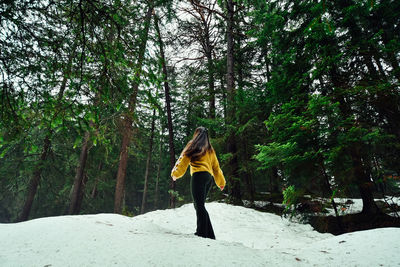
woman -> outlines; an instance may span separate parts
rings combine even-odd
[[[184,175],[189,164],[191,166],[190,171],[192,177],[191,180],[191,190],[197,217],[197,229],[195,235],[207,238],[215,239],[215,237],[208,213],[205,208],[205,202],[207,194],[211,187],[213,180],[220,189],[223,190],[226,182],[214,150],[209,140],[207,129],[203,127],[198,127],[195,131],[192,139],[188,143],[182,152],[171,173],[171,176],[174,181]]]

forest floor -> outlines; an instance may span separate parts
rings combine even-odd
[[[247,200],[243,200],[243,205],[260,211],[273,213],[277,215],[286,217],[295,222],[304,223],[308,223],[312,225],[314,229],[322,233],[331,233],[335,235],[357,231],[366,230],[384,227],[400,227],[400,197],[392,196],[387,196],[384,198],[376,198],[375,202],[380,209],[380,213],[374,214],[365,214],[361,213],[363,205],[362,199],[352,198],[334,198],[339,216],[337,217],[331,203],[330,198],[314,197],[307,195],[299,198],[295,210],[284,211],[286,206],[282,204],[282,195],[272,195],[265,193],[258,199],[264,199],[251,202]]]
[[[239,206],[235,206],[222,203],[213,202],[206,204],[216,235],[217,240],[204,239],[193,235],[196,223],[196,215],[192,204],[187,204],[175,209],[159,210],[134,217],[128,217],[115,214],[105,214],[47,217],[20,223],[0,224],[0,266],[161,266],[400,266],[400,228],[382,228],[356,232],[335,236],[328,233],[318,233],[308,224],[302,224],[290,221],[277,215]]]

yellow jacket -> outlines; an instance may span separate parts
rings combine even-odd
[[[176,179],[181,178],[186,172],[188,166],[190,163],[190,174],[192,175],[196,172],[205,171],[209,172],[214,178],[215,183],[219,187],[225,187],[226,182],[222,171],[220,168],[219,163],[214,150],[206,152],[198,161],[191,162],[189,157],[185,155],[181,154],[174,167],[171,173],[171,176]]]

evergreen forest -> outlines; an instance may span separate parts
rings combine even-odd
[[[190,172],[174,183],[169,173],[197,126],[206,126],[227,182],[224,191],[213,185],[208,200],[253,206],[259,200],[286,204],[286,209],[273,212],[302,212],[300,208],[311,210],[335,209],[335,216],[316,222],[332,232],[344,232],[358,227],[400,226],[399,205],[378,200],[400,197],[400,0],[270,0],[86,0],[5,0],[0,3],[0,222],[7,223],[42,217],[71,214],[116,213],[132,216],[158,209],[174,208],[191,202]],[[360,214],[344,216],[334,198],[360,198],[363,205]],[[327,199],[320,209],[313,198]]]

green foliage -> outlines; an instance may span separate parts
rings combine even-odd
[[[176,198],[177,201],[180,202],[184,201],[184,200],[183,196],[180,195],[178,191],[170,190],[168,190],[168,193]]]
[[[130,217],[134,217],[136,213],[137,215],[139,211],[139,208],[136,208],[135,211],[129,211],[127,207],[125,206],[123,206],[122,211],[122,215],[124,215]]]
[[[391,64],[382,57],[383,49],[376,44],[384,42],[384,47],[393,49],[382,34],[382,29],[378,26],[386,23],[380,12],[392,12],[387,8],[394,5],[386,1],[371,5],[364,2],[348,2],[336,3],[324,1],[319,3],[312,3],[305,0],[290,4],[290,12],[287,11],[288,6],[273,3],[261,4],[254,4],[255,9],[252,14],[254,25],[261,25],[248,32],[257,39],[257,46],[269,52],[264,58],[264,63],[269,68],[269,79],[266,85],[271,94],[267,100],[273,105],[272,112],[265,123],[268,131],[264,144],[260,143],[255,147],[258,153],[254,157],[260,164],[259,169],[269,171],[275,168],[279,170],[279,178],[306,190],[325,190],[324,173],[333,181],[332,186],[338,186],[348,194],[353,194],[352,190],[361,178],[355,175],[356,162],[354,151],[363,159],[365,172],[376,172],[377,182],[382,171],[393,168],[393,150],[388,147],[389,142],[396,151],[399,136],[395,129],[399,125],[391,115],[387,112],[389,108],[399,114],[399,94],[392,91],[399,77],[395,77],[395,72],[385,72],[377,61],[381,60]],[[390,25],[385,31],[388,37],[397,39],[392,33],[393,29]],[[375,19],[374,24],[370,23],[371,16]],[[393,78],[392,82],[387,82],[389,76]],[[366,50],[373,55],[367,57]],[[384,117],[387,123],[381,123]]]
[[[283,200],[282,204],[286,205],[285,206],[284,213],[287,214],[290,210],[290,218],[291,216],[292,218],[296,211],[296,205],[300,194],[297,190],[296,192],[295,186],[291,185],[290,185],[283,190]]]

